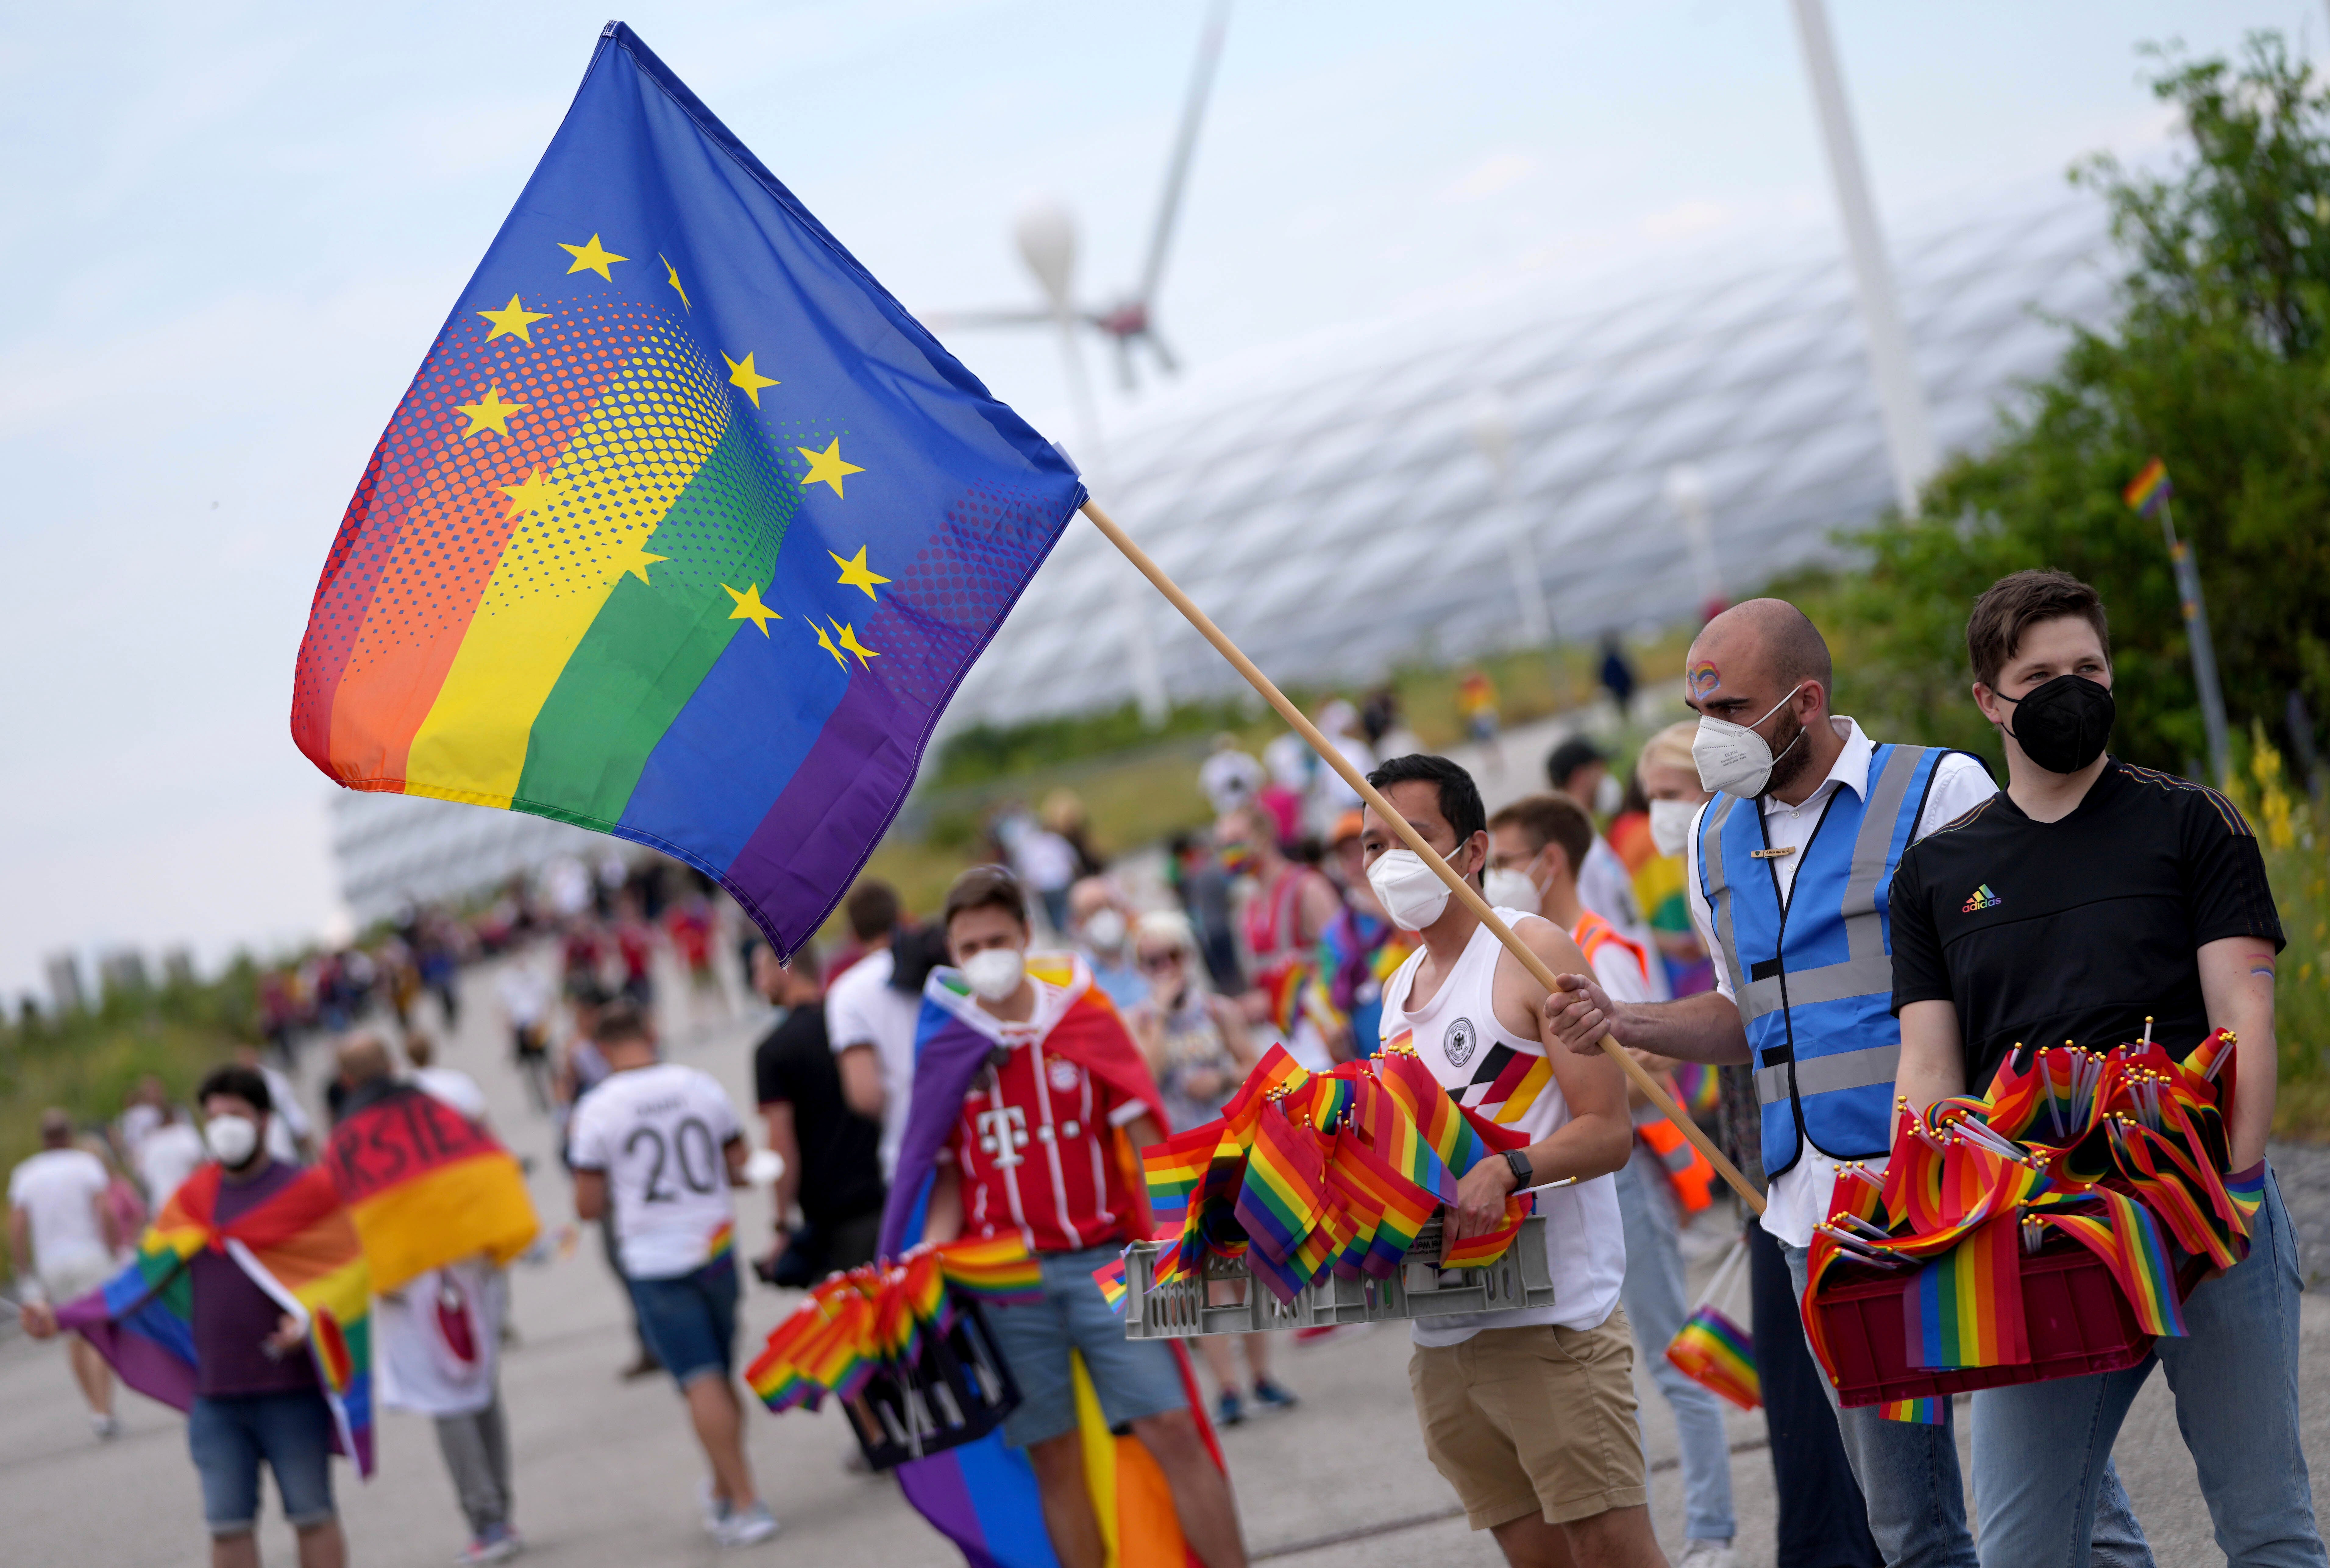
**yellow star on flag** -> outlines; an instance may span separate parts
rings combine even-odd
[[[809,472],[800,480],[804,486],[820,481],[828,483],[838,497],[844,496],[842,480],[845,475],[865,471],[860,466],[848,463],[840,458],[838,437],[822,452],[803,447],[795,448],[810,463]]]
[[[504,520],[516,520],[540,510],[554,501],[564,498],[564,487],[546,479],[544,471],[537,464],[520,484],[495,487],[510,500],[510,508]]]
[[[686,291],[677,276],[676,267],[658,252],[658,260],[663,261],[667,269],[667,280],[669,286],[678,292],[683,303],[684,309],[692,312],[692,307]]]
[[[637,576],[643,584],[652,585],[649,578],[647,568],[649,565],[664,561],[668,558],[648,552],[640,543],[632,540],[622,546],[628,557],[618,556],[612,563],[619,568],[619,574],[627,572]]]
[[[730,366],[729,382],[745,391],[755,407],[759,407],[759,393],[762,388],[781,385],[779,381],[761,375],[755,368],[753,353],[748,352],[741,362],[728,357],[724,353],[723,356]]]
[[[827,651],[846,670],[848,662],[841,651],[835,645],[823,627],[813,620],[808,623],[822,648]]]
[[[858,587],[870,598],[879,600],[874,586],[890,583],[891,579],[873,573],[867,564],[867,547],[862,545],[854,556],[846,558],[829,549],[829,555],[841,569],[838,585]]]
[[[500,310],[486,310],[476,313],[494,324],[488,341],[491,342],[505,335],[516,335],[531,347],[530,324],[547,318],[548,312],[527,312],[522,306],[518,296],[514,293],[508,306]]]
[[[865,667],[867,660],[879,656],[877,651],[863,646],[857,639],[852,626],[829,621],[829,624],[834,625],[838,632],[841,649],[857,657],[861,667]]]
[[[723,583],[723,586],[734,602],[735,606],[728,619],[734,620],[748,620],[753,622],[765,638],[769,635],[767,624],[768,620],[782,618],[781,614],[766,606],[760,598],[757,584],[748,585],[748,589],[741,593]]]
[[[506,438],[509,435],[507,421],[509,413],[529,408],[530,404],[524,402],[502,402],[497,383],[489,385],[488,392],[478,401],[457,405],[459,411],[468,417],[469,423],[463,432],[464,440],[481,430],[490,428]]]
[[[605,251],[601,246],[599,235],[594,233],[585,245],[574,245],[559,242],[559,248],[568,252],[573,260],[568,270],[569,274],[585,271],[594,271],[604,280],[611,281],[610,264],[629,259]]]

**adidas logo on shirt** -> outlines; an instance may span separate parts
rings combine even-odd
[[[1971,914],[1995,908],[2003,903],[2003,898],[1993,891],[1986,883],[1978,887],[1962,908],[1962,913]]]

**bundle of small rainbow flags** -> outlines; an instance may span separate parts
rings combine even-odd
[[[2225,1269],[2245,1258],[2253,1218],[2263,1199],[2262,1174],[2238,1184],[2225,1179],[2228,1143],[2221,1106],[2232,1098],[2235,1036],[2221,1029],[2179,1061],[2148,1038],[2102,1053],[2066,1045],[2012,1053],[1985,1096],[1943,1098],[1920,1116],[1902,1105],[1890,1163],[1880,1181],[1855,1164],[1841,1170],[1830,1216],[1812,1241],[1805,1318],[1813,1348],[1834,1381],[1836,1365],[1812,1304],[1835,1269],[1904,1271],[1903,1310],[1911,1364],[1933,1370],[2025,1364],[2032,1361],[2022,1307],[2021,1254],[2040,1251],[2055,1234],[2088,1249],[2107,1268],[2146,1334],[2183,1335],[2175,1254]],[[1943,1400],[1915,1400],[1880,1407],[1891,1419],[1939,1421]]]
[[[1283,1302],[1328,1274],[1388,1278],[1439,1206],[1455,1201],[1458,1179],[1481,1159],[1528,1145],[1528,1136],[1488,1120],[1452,1098],[1409,1047],[1396,1042],[1380,1055],[1316,1074],[1299,1067],[1283,1048],[1273,1047],[1216,1120],[1185,1131],[1143,1152],[1144,1171],[1160,1240],[1177,1240],[1155,1270],[1158,1283],[1200,1273],[1206,1257],[1244,1258],[1250,1270]],[[1503,1256],[1534,1204],[1524,1193],[1509,1198],[1502,1225],[1450,1246],[1440,1263],[1444,1268],[1482,1267]],[[1112,1304],[1122,1303],[1122,1259],[1094,1275]]]
[[[805,1404],[814,1411],[829,1394],[846,1402],[857,1396],[876,1371],[907,1365],[919,1354],[925,1334],[944,1333],[952,1323],[957,1296],[1002,1304],[1028,1302],[1041,1297],[1040,1267],[1017,1235],[914,1247],[895,1261],[870,1264],[830,1277],[811,1290],[808,1299],[771,1333],[761,1354],[745,1371],[747,1383],[772,1412]]]

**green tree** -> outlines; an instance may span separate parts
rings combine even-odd
[[[2184,147],[2166,173],[2146,174],[2098,156],[2070,175],[2107,200],[2122,262],[2115,321],[2101,330],[2076,329],[2055,375],[2033,387],[1984,450],[1953,461],[1926,489],[1919,519],[1891,521],[1855,539],[1868,568],[1832,582],[1818,612],[1839,638],[1845,699],[1897,732],[1997,751],[1967,697],[1963,622],[1973,600],[1995,577],[2027,566],[2055,565],[2097,584],[2111,609],[2119,716],[2114,751],[2144,764],[2190,772],[2206,749],[2178,597],[2158,523],[2128,510],[2119,490],[2152,454],[2164,459],[2174,484],[2174,521],[2198,556],[2232,727],[2281,729],[2289,692],[2299,691],[2315,716],[2330,712],[2330,95],[2276,33],[2251,34],[2237,63],[2155,51],[2154,93],[2180,110]]]

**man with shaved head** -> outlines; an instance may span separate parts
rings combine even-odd
[[[1872,742],[1852,719],[1831,714],[1833,675],[1828,646],[1810,620],[1786,601],[1757,598],[1711,619],[1686,653],[1686,698],[1701,717],[1692,748],[1702,784],[1715,794],[1694,819],[1686,845],[1687,894],[1698,935],[1717,961],[1717,990],[1667,1003],[1615,1003],[1589,975],[1561,977],[1570,999],[1550,1027],[1571,1050],[1593,1050],[1605,1033],[1626,1047],[1702,1063],[1753,1064],[1761,1115],[1761,1159],[1770,1181],[1763,1225],[1780,1244],[1799,1297],[1814,1229],[1826,1219],[1840,1162],[1882,1164],[1889,1151],[1901,1034],[1894,1018],[1886,894],[1906,846],[1986,801],[1996,790],[1981,761],[1967,754]],[[1865,1496],[1870,1532],[1888,1563],[1975,1568],[1950,1427],[1883,1421],[1872,1406],[1837,1412],[1845,1454]],[[1818,1446],[1783,1440],[1775,1409],[1775,1462],[1784,1503],[1803,1493],[1790,1465],[1818,1466]],[[2115,1478],[2105,1503],[2126,1508]]]

